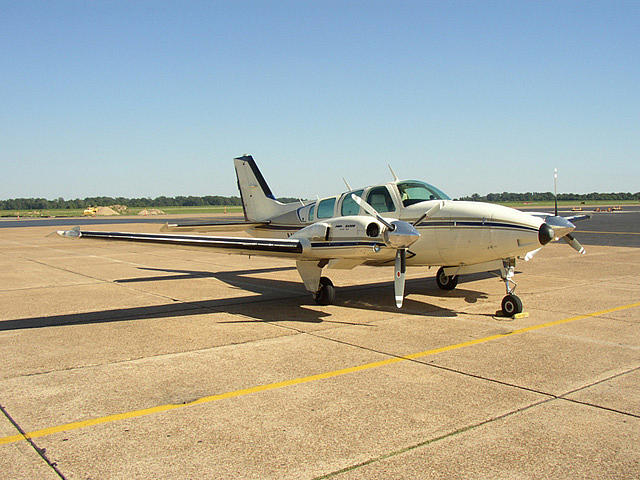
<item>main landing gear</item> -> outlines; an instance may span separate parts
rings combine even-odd
[[[314,298],[317,304],[322,305],[326,305],[333,304],[335,300],[335,288],[333,284],[329,278],[325,277],[321,277],[320,279],[318,291],[314,294]]]
[[[440,267],[436,275],[436,282],[439,288],[445,290],[453,290],[457,286],[459,278],[457,275],[448,276],[444,274],[444,267]]]

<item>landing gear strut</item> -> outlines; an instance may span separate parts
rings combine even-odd
[[[335,288],[333,284],[329,278],[325,277],[321,277],[318,291],[314,294],[314,298],[317,304],[322,305],[326,305],[333,304],[335,300]]]
[[[501,304],[503,316],[511,317],[522,312],[523,308],[522,302],[519,297],[514,294],[515,289],[517,285],[513,280],[515,269],[515,258],[503,260],[503,265],[500,271],[501,278],[505,283],[507,295],[503,299]]]
[[[439,288],[445,290],[453,290],[457,286],[459,278],[457,275],[447,276],[444,272],[444,267],[440,267],[436,275],[436,282]]]

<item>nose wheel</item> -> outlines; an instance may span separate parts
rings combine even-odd
[[[509,259],[503,260],[503,266],[500,270],[500,274],[502,279],[505,283],[507,295],[503,299],[501,305],[503,316],[511,317],[523,311],[523,305],[521,300],[514,292],[517,285],[513,280],[515,269],[515,259]]]
[[[314,295],[315,302],[320,305],[326,305],[333,304],[335,300],[335,288],[333,284],[329,278],[325,277],[321,277],[318,291]]]
[[[501,304],[503,316],[511,317],[518,313],[521,313],[523,310],[523,305],[521,299],[517,296],[513,294],[507,294],[503,299]]]

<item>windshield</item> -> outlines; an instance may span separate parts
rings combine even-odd
[[[450,197],[437,188],[427,183],[415,180],[414,180],[397,183],[397,185],[404,207],[423,201],[443,199],[441,200],[450,200]]]

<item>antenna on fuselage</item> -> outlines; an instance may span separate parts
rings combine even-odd
[[[348,191],[354,190],[352,188],[346,179],[344,177],[342,178],[346,186]]]
[[[390,164],[388,164],[388,167],[391,172],[394,181],[397,182],[399,179],[392,168]]]
[[[554,201],[555,205],[554,214],[556,216],[558,216],[557,194],[557,186],[558,170],[556,167],[554,170]]]

